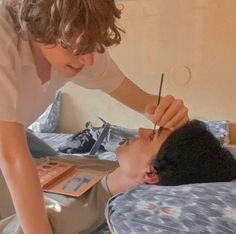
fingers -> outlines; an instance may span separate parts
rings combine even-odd
[[[174,130],[182,127],[186,125],[189,121],[189,117],[187,116],[184,117],[184,118],[180,120],[177,124],[170,128],[168,129]]]
[[[161,119],[162,121],[163,116],[167,110],[174,101],[175,100],[173,96],[169,95],[165,97],[162,97],[160,102],[158,106],[156,105],[158,104],[151,104],[147,105],[146,110],[150,115],[149,117],[152,122],[158,124],[159,126]],[[166,120],[165,125],[167,122]]]
[[[184,126],[189,120],[188,114],[188,110],[183,101],[179,99],[175,99],[173,96],[169,95],[167,96],[162,98],[159,105],[158,106],[152,105],[154,104],[147,105],[146,111],[150,114],[149,119],[154,123],[162,127],[171,129],[173,130],[180,127]]]
[[[188,109],[184,106],[183,102],[181,102],[177,101],[172,104],[163,116],[159,124],[165,128],[171,128],[176,129],[176,128],[184,126],[188,121],[189,120],[188,113]]]
[[[156,103],[152,103],[147,105],[146,104],[145,113],[147,113],[149,115],[153,115],[156,109],[157,105]]]
[[[178,99],[172,99],[171,102],[167,103],[165,107],[165,112],[163,112],[163,114],[158,124],[163,127],[172,127],[178,123],[187,113],[187,109],[184,105],[183,101]]]

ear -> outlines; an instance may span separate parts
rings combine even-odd
[[[159,178],[154,171],[150,171],[152,172],[146,172],[144,173],[142,182],[144,183],[151,184],[158,184],[159,180]]]

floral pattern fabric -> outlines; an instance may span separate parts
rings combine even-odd
[[[232,182],[213,183],[173,186],[163,186],[143,185],[133,188],[110,199],[106,209],[106,216],[108,224],[112,233],[126,234],[143,233],[159,233],[166,234],[187,233],[236,234],[236,180]]]

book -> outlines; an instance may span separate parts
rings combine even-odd
[[[79,197],[92,187],[99,181],[103,178],[102,177],[107,173],[103,171],[98,171],[86,169],[80,169],[72,164],[52,160],[48,160],[37,166],[37,169],[40,181],[41,187],[45,192],[49,192],[54,193],[61,194],[74,197]]]

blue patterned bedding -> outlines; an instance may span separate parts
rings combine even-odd
[[[102,143],[103,147],[106,150],[101,150],[97,152],[96,156],[100,159],[107,160],[116,160],[115,151],[116,147],[118,146],[120,142],[131,137],[135,136],[137,133],[137,129],[131,129],[120,126],[110,125],[109,131],[106,137]],[[54,133],[48,132],[50,133],[35,131],[35,135],[41,139],[54,149],[59,154],[66,154],[61,152],[60,148],[71,145],[76,148],[76,144],[80,144],[79,139],[76,142],[76,138],[73,143],[70,139],[77,134]],[[219,121],[205,121],[209,129],[221,143],[227,145],[228,139],[228,122],[223,120]],[[92,123],[88,121],[86,125],[90,132],[92,138],[97,140],[102,129],[102,127],[99,129],[93,129]],[[83,156],[88,156],[89,153],[76,153],[76,155]],[[68,152],[69,155],[74,153]],[[90,139],[84,139],[88,141]]]
[[[106,212],[107,220],[112,233],[124,234],[141,233],[164,233],[168,234],[175,233],[197,233],[236,234],[236,181],[231,183],[223,183],[201,184],[166,187],[145,185],[139,186],[116,196],[109,201]],[[37,136],[43,140],[59,153],[58,149],[72,136],[72,134],[54,133],[37,133]],[[211,130],[224,145],[227,141],[227,121],[210,121],[208,124]],[[114,152],[99,152],[97,156],[100,159],[115,160],[115,156]],[[92,234],[109,234],[110,231],[105,223],[100,229]],[[236,156],[236,147],[228,149]],[[77,155],[89,157],[87,154]]]
[[[60,155],[65,155],[65,153],[61,153],[58,149],[63,146],[64,146],[66,142],[69,138],[73,136],[73,134],[57,133],[37,133],[36,136],[43,140],[45,142],[55,150]],[[99,150],[95,158],[97,158],[105,160],[113,160],[113,162],[116,158],[115,153],[113,152],[105,152],[103,151],[99,152]],[[88,156],[88,153],[85,153],[81,154],[75,154],[79,156],[91,157],[92,156]]]
[[[233,182],[201,184],[176,186],[171,187],[143,185],[129,190],[114,197],[109,202],[106,211],[106,217],[112,233],[126,234],[137,233],[160,233],[165,234],[187,233],[236,234],[236,181]]]

